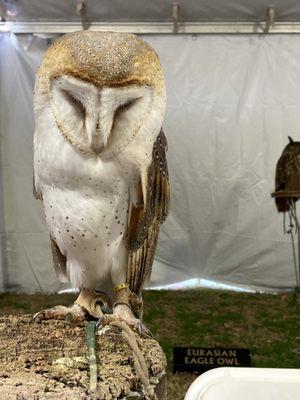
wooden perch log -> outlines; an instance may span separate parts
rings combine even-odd
[[[0,318],[0,400],[19,400],[86,399],[113,400],[118,399],[139,400],[146,399],[143,393],[143,389],[135,370],[132,351],[116,327],[103,327],[95,339],[97,366],[97,388],[95,392],[89,392],[89,372],[88,353],[86,341],[86,322],[79,325],[66,325],[64,321],[44,321],[40,324],[31,323],[31,315],[5,316]],[[165,357],[160,345],[153,339],[148,337],[142,338],[137,337],[149,371],[150,381],[154,388],[158,400],[166,400]]]

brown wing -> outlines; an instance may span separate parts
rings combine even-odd
[[[169,182],[166,156],[167,144],[166,138],[162,130],[157,138],[153,148],[151,164],[147,171],[146,184],[146,201],[143,200],[142,179],[141,177],[137,186],[137,196],[138,200],[131,210],[128,232],[128,244],[129,252],[127,270],[127,283],[129,284],[130,290],[138,296],[140,296],[143,286],[150,277],[160,226],[167,216],[170,196],[169,191]]]
[[[53,261],[57,277],[58,277],[61,282],[68,282],[66,266],[66,258],[61,252],[59,248],[54,239],[50,236],[51,244],[51,248],[53,257]]]

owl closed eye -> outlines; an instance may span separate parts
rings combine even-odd
[[[153,88],[140,85],[127,85],[119,87],[98,87],[93,84],[74,77],[65,75],[51,79],[50,86],[50,105],[57,125],[62,134],[72,143],[75,143],[87,152],[99,154],[104,148],[117,146],[119,142],[136,134],[140,126],[145,124],[151,109],[153,98]]]

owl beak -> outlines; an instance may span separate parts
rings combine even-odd
[[[90,149],[96,154],[100,153],[104,146],[103,136],[100,127],[100,123],[99,119],[93,116],[94,117],[87,117],[85,123],[86,127],[87,137]]]
[[[91,140],[91,149],[97,154],[99,154],[101,151],[103,147],[103,142],[100,131],[99,126],[100,128],[99,122],[97,122],[94,133],[93,134]]]
[[[90,143],[93,150],[97,155],[102,151],[104,147],[106,147],[111,134],[113,123],[114,116],[114,112],[115,111],[104,109],[100,110],[98,119],[95,124]]]
[[[101,151],[103,147],[104,146],[98,146],[100,145],[96,144],[91,146],[91,150],[96,154],[99,154]]]
[[[95,107],[91,107],[89,111],[86,113],[85,124],[88,142],[90,148],[94,153],[99,154],[106,146],[110,137],[112,129],[114,118],[115,109],[110,103],[106,104],[105,102],[100,101]]]

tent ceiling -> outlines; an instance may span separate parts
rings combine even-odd
[[[177,1],[179,4],[179,21],[184,22],[221,21],[259,21],[263,20],[266,8],[271,5],[275,7],[276,13],[276,20],[279,22],[285,22],[300,21],[300,5],[299,1],[293,0],[277,0],[273,1],[267,0],[197,0],[183,0]],[[86,0],[87,10],[87,16],[91,21],[106,22],[163,22],[172,21],[172,0],[153,0],[146,2],[138,0]],[[46,0],[42,1],[38,0],[0,0],[0,5],[3,15],[7,20],[30,21],[79,21],[80,17],[76,13],[76,8],[77,0]]]
[[[144,2],[137,0],[44,0],[0,0],[0,14],[3,20],[0,24],[0,31],[12,31],[16,33],[63,33],[87,27],[96,30],[112,30],[139,33],[258,33],[264,33],[266,9],[271,6],[275,6],[275,24],[270,27],[269,33],[300,33],[300,4],[295,0],[277,0],[273,2],[269,0],[199,0],[176,0],[179,6],[178,21],[178,30],[176,30],[172,16],[172,9],[174,2],[170,0],[155,0]],[[84,2],[86,6],[86,12],[84,17],[85,25],[82,25],[82,19],[76,10],[79,2]]]

